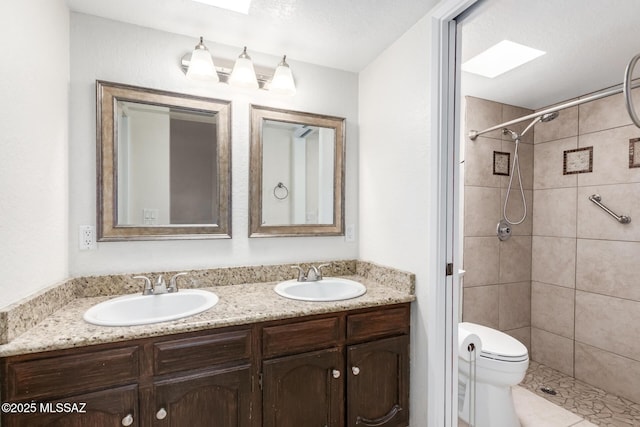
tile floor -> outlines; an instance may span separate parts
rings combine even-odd
[[[520,386],[547,400],[556,404],[582,417],[593,425],[619,427],[640,426],[640,404],[631,401],[608,393],[603,390],[585,383],[539,363],[531,361],[527,374]],[[544,393],[539,389],[543,386],[552,387],[558,393],[554,396]]]
[[[531,361],[526,377],[520,385],[513,388],[513,394],[516,411],[523,427],[591,427],[595,426],[618,427],[640,427],[640,404],[609,394],[602,390],[584,383],[536,362]],[[555,396],[544,393],[539,389],[544,386],[552,387],[556,392]],[[459,421],[459,427],[469,427],[463,421]]]

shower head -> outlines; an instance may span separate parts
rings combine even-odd
[[[555,111],[553,112],[541,115],[540,117],[540,121],[543,122],[548,122],[553,120],[559,116],[559,112]]]
[[[553,120],[559,116],[559,112],[555,111],[554,112],[543,114],[535,118],[525,129],[520,135],[521,137],[527,132],[535,125],[540,122],[548,122]]]
[[[512,139],[514,140],[518,140],[520,137],[517,133],[507,128],[503,128],[502,130],[502,134],[505,135],[506,135],[510,134]]]

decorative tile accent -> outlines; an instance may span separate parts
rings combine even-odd
[[[509,176],[510,153],[506,152],[501,152],[493,151],[493,174],[496,175]]]
[[[640,138],[629,139],[629,168],[635,168],[640,167]]]
[[[568,150],[564,151],[563,170],[564,175],[584,173],[590,173],[593,169],[593,146],[583,148]]]

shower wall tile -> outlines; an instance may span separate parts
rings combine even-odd
[[[638,258],[640,254],[640,242],[630,242],[577,239],[577,246],[576,287],[580,290],[628,299],[640,302],[640,263]]]
[[[575,375],[576,379],[589,383],[608,391],[612,393],[636,402],[640,402],[640,368],[640,362],[629,359],[604,350],[576,342],[575,347]]]
[[[628,183],[640,182],[640,168],[629,168],[629,140],[640,137],[640,130],[633,125],[596,132],[579,136],[579,147],[586,147],[593,146],[594,163],[593,161],[593,173],[578,174],[578,185],[583,186]]]
[[[527,281],[531,281],[531,236],[512,236],[507,240],[500,242],[500,262],[499,283],[510,283]]]
[[[574,296],[575,292],[573,289],[552,285],[545,284],[533,281],[531,293],[531,326],[567,338],[574,339]]]
[[[502,141],[481,136],[474,141],[468,141],[465,147],[465,161],[464,165],[465,171],[465,185],[492,187],[500,187],[501,180],[501,176],[493,174],[493,151],[502,151]]]
[[[469,287],[493,284],[497,284],[499,279],[499,240],[495,237],[464,237],[464,254],[463,267],[466,272],[463,281],[465,287]]]
[[[531,354],[531,327],[528,326],[526,327],[516,329],[506,330],[504,332],[511,336],[515,338],[527,347],[529,354]]]
[[[533,189],[544,189],[574,187],[577,185],[577,175],[563,175],[563,151],[578,148],[578,137],[570,137],[550,142],[536,144],[534,147],[534,178]]]
[[[609,129],[628,125],[633,123],[626,109],[624,98],[622,93],[614,95],[581,105],[579,107],[579,134],[581,135],[592,132],[596,132],[605,129]],[[637,110],[640,109],[640,98],[635,95],[635,105]],[[639,89],[635,89],[632,93],[637,94]]]
[[[465,188],[464,201],[465,206],[464,213],[464,236],[483,236],[487,237],[496,235],[496,225],[501,218],[500,199],[500,188],[466,186]]]
[[[502,118],[501,122],[507,122],[533,113],[534,111],[526,108],[504,104],[502,110]],[[520,135],[530,123],[528,120],[509,126],[510,129]],[[530,129],[521,139],[521,142],[528,144],[533,144],[533,136],[534,132]],[[502,135],[503,141],[512,141],[511,135]]]
[[[640,362],[640,317],[640,302],[633,301],[580,291],[576,291],[575,337],[576,341],[613,352],[617,354]]]
[[[503,331],[526,327],[530,326],[531,322],[531,282],[527,282],[504,284],[500,285],[499,294],[499,329]]]
[[[539,282],[572,288],[575,287],[576,279],[576,239],[571,238],[534,236],[532,240],[532,280]]]
[[[578,187],[577,238],[629,241],[640,241],[640,182],[631,184],[621,184],[598,186]],[[627,224],[621,224],[588,199],[592,194],[599,194],[602,198],[601,203],[619,215],[626,215],[631,217],[632,221]],[[535,230],[535,218],[534,220],[534,232]]]
[[[533,230],[533,235],[538,236],[576,237],[576,188],[563,188],[561,189],[535,190],[534,195]]]
[[[492,285],[490,286],[481,286],[465,288],[463,292],[463,321],[477,323],[489,327],[499,329],[499,301],[500,285]]]
[[[574,341],[570,339],[533,327],[531,329],[531,359],[564,373],[573,376],[574,348]]]
[[[578,135],[578,106],[561,110],[558,117],[552,121],[536,125],[534,129],[534,141],[536,144],[570,137]]]
[[[524,190],[527,214],[522,224],[514,225],[511,226],[512,231],[512,235],[525,235],[530,236],[532,232],[533,192],[532,190]],[[520,220],[523,214],[522,196],[520,192],[519,188],[512,188],[508,202],[507,209],[508,217],[513,221]],[[501,190],[500,212],[502,212],[506,195],[506,187]]]
[[[502,104],[496,102],[474,97],[468,96],[465,97],[466,103],[466,130],[465,134],[472,130],[479,131],[492,127],[502,122]],[[502,135],[501,130],[496,130],[483,135],[486,137],[501,139]]]
[[[532,144],[519,144],[518,152],[519,154],[519,161],[523,187],[525,189],[533,189],[533,172],[534,148]],[[510,153],[511,161],[511,166],[514,162],[515,144],[511,141],[503,141],[501,151]],[[502,188],[507,188],[510,177],[508,176],[500,176]],[[518,180],[516,171],[514,171],[515,174],[512,181],[512,188],[519,188]]]

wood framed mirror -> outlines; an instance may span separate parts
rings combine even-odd
[[[251,105],[250,190],[250,237],[299,236],[327,236],[344,235],[344,177],[345,119],[336,117]]]
[[[96,80],[97,122],[97,230],[98,241],[231,238],[231,164],[230,143],[231,116],[230,101],[226,101]]]

